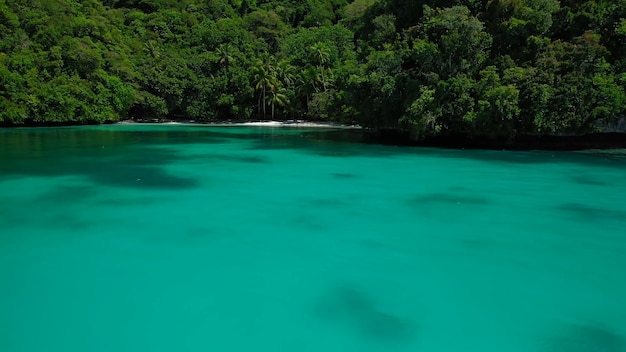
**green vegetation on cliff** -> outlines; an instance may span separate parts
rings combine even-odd
[[[626,0],[489,0],[83,0],[0,0],[0,123],[8,125],[34,124],[99,123],[130,117],[163,117],[203,121],[237,119],[321,119],[409,131],[414,136],[463,134],[467,135],[508,136],[531,133],[585,133],[626,113]]]

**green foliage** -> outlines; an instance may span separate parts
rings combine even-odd
[[[50,124],[99,123],[126,118],[176,118],[203,120],[304,118],[356,123],[369,127],[407,130],[416,138],[432,135],[481,135],[510,137],[519,134],[592,132],[626,113],[626,0],[568,1],[546,0],[326,0],[88,0],[0,0],[0,124],[13,125],[32,123]]]
[[[450,77],[462,72],[479,70],[488,56],[488,50],[492,42],[491,36],[484,31],[483,24],[476,18],[471,16],[470,11],[465,7],[458,6],[441,10],[425,9],[425,20],[421,28],[420,38],[432,43],[436,43],[438,50],[437,73],[445,77]]]

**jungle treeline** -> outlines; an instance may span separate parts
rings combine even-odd
[[[129,118],[159,118],[207,121],[274,119],[322,120],[409,132],[414,138],[441,135],[513,136],[523,134],[578,134],[592,132],[623,116],[626,111],[626,0],[489,0],[43,0],[0,0],[0,125],[44,125],[112,122]]]

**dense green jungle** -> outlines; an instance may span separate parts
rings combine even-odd
[[[626,110],[626,0],[581,1],[577,0],[89,0],[0,0],[0,124],[7,126],[87,124],[115,122],[124,119],[160,119],[206,121],[222,121],[302,119],[360,125],[374,129],[404,131],[414,138],[455,135],[501,137],[544,134],[558,135],[584,134],[605,129],[624,117]]]

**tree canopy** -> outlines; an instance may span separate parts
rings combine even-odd
[[[626,114],[626,0],[486,0],[80,0],[0,0],[0,125],[104,123],[126,118],[161,118],[209,121],[261,119],[307,119],[360,124],[366,127],[403,130],[415,137],[456,134],[507,137],[523,134],[590,133]]]

